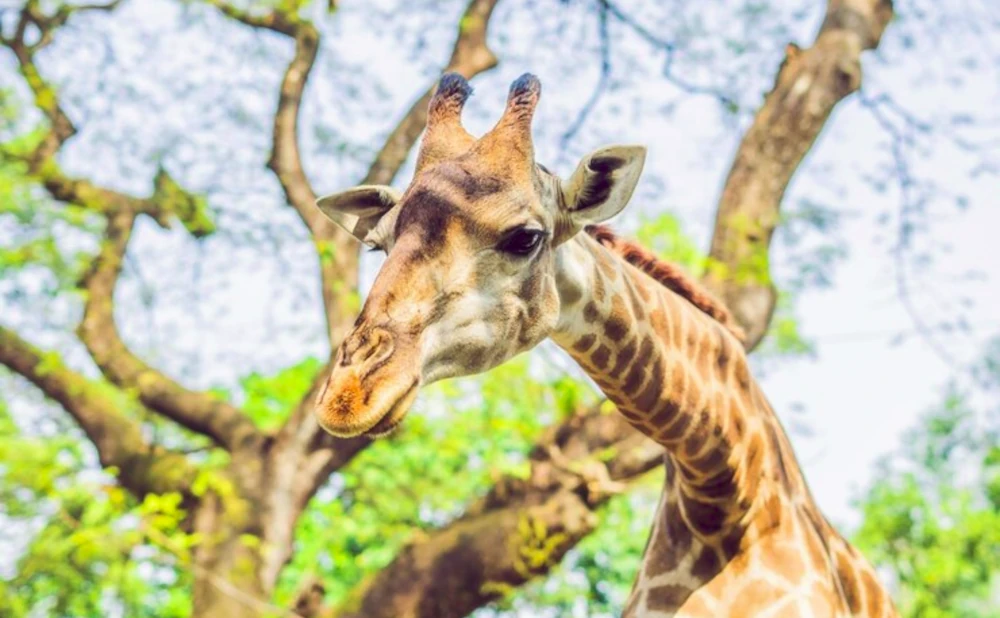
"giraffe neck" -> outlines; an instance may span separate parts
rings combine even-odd
[[[771,407],[749,373],[748,361],[740,343],[729,331],[692,304],[587,235],[581,233],[557,249],[557,282],[563,310],[553,339],[579,363],[636,429],[664,446],[666,453],[666,480],[638,576],[623,617],[715,616],[755,616],[784,605],[788,616],[896,616],[888,592],[879,585],[872,566],[833,529],[818,510],[804,482],[789,441]]]
[[[760,413],[760,394],[752,380],[741,344],[727,329],[682,298],[583,233],[559,248],[557,284],[562,298],[563,311],[553,339],[575,359],[635,428],[665,447],[685,489],[686,508],[697,531],[709,536],[721,532],[747,511],[750,495],[741,475],[742,470],[759,475],[764,436],[771,419]],[[755,458],[745,457],[753,450]]]
[[[767,447],[776,437],[771,418],[761,410],[761,396],[752,379],[742,345],[727,329],[663,285],[582,233],[559,248],[557,283],[564,308],[553,340],[568,352],[616,405],[631,425],[663,446],[667,453],[667,486],[662,496],[641,569],[648,588],[661,592],[642,595],[645,603],[667,611],[678,606],[696,589],[717,574],[745,540],[746,524],[755,501],[768,500],[768,491],[760,491],[760,481],[775,464],[774,452],[782,449]]]

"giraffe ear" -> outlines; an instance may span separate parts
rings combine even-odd
[[[645,161],[646,151],[644,146],[628,145],[601,148],[584,158],[569,179],[563,181],[562,187],[567,213],[579,229],[588,225],[602,222],[618,214],[627,204],[636,186]]]
[[[399,202],[400,194],[392,187],[380,185],[363,185],[342,192],[320,198],[317,202],[319,209],[330,219],[342,227],[360,241],[366,244],[372,244],[367,238],[369,233],[378,223],[381,218]]]

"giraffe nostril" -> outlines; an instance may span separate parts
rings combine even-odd
[[[374,356],[380,346],[380,339],[376,338],[368,345],[364,346],[361,350],[361,355],[357,362],[365,362]]]
[[[394,338],[389,332],[381,329],[374,329],[370,336],[371,342],[363,362],[371,364],[377,363],[383,360],[393,352],[394,348]]]
[[[395,347],[393,335],[387,330],[379,328],[372,328],[363,333],[356,333],[349,338],[342,347],[340,365],[346,367],[350,365],[363,365],[370,366],[380,363],[392,353]]]
[[[347,367],[351,362],[352,355],[348,348],[350,342],[346,341],[340,346],[338,353],[338,358],[336,364],[342,367]]]

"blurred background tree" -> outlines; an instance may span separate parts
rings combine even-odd
[[[906,436],[900,452],[883,460],[877,477],[860,502],[864,520],[855,537],[858,544],[872,559],[890,569],[899,586],[898,598],[904,615],[920,617],[972,616],[1000,616],[1000,399],[1000,340],[994,340],[973,370],[985,388],[973,390],[951,383],[938,407],[932,408]]]
[[[310,407],[332,351],[353,320],[375,263],[312,207],[316,195],[362,182],[406,184],[430,89],[443,69],[464,73],[480,91],[467,108],[467,124],[483,130],[500,107],[510,78],[528,69],[541,75],[546,89],[535,132],[540,160],[565,173],[582,152],[607,142],[649,142],[653,155],[635,200],[641,215],[622,224],[653,249],[704,277],[751,333],[758,372],[800,361],[822,345],[803,334],[796,303],[805,291],[832,284],[835,268],[850,250],[872,250],[859,238],[843,238],[845,187],[866,186],[883,219],[880,251],[892,265],[893,295],[909,312],[910,326],[959,376],[940,413],[930,416],[862,499],[858,541],[898,584],[901,605],[911,615],[988,615],[996,597],[996,424],[971,412],[996,378],[997,353],[968,373],[955,349],[976,330],[963,296],[923,302],[919,279],[948,255],[936,234],[940,217],[983,207],[973,189],[995,179],[1000,120],[969,102],[995,96],[981,84],[996,79],[998,8],[989,0],[945,7],[930,1],[829,0],[828,4],[728,1],[719,3],[504,0],[373,2],[126,0],[102,3],[25,0],[0,3],[0,540],[0,616],[609,616],[620,612],[641,553],[659,486],[660,451],[625,427],[583,378],[548,346],[479,378],[429,388],[402,432],[388,441],[333,440],[312,422]],[[847,106],[880,155],[835,171],[812,154],[814,185],[804,196],[789,184],[835,110],[834,129]],[[692,150],[714,176],[693,194],[672,177],[675,152]],[[913,84],[892,77],[906,62],[921,65]],[[942,101],[912,95],[929,82],[947,94]]]

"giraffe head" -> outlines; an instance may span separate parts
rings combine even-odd
[[[585,227],[616,215],[630,199],[643,165],[646,149],[634,146],[608,147],[586,156],[569,179],[562,181],[534,162],[530,123],[540,95],[540,81],[527,73],[512,84],[503,116],[492,130],[477,140],[462,127],[459,114],[472,89],[461,75],[445,74],[429,104],[427,128],[419,151],[414,179],[402,194],[387,186],[362,186],[318,200],[318,206],[326,215],[365,244],[388,254],[358,319],[335,356],[330,377],[316,404],[317,419],[328,432],[341,436],[386,434],[401,422],[421,386],[445,378],[483,372],[538,344],[552,332],[560,318],[561,300],[556,285],[557,247]]]

